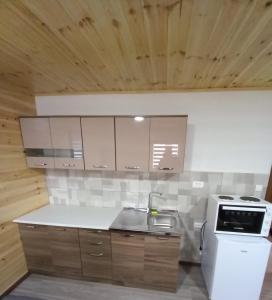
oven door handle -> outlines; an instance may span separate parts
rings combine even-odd
[[[225,210],[240,211],[247,211],[262,212],[266,212],[266,209],[264,208],[254,208],[248,207],[247,209],[247,207],[231,206],[223,206],[222,209]]]

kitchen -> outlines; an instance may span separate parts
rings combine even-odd
[[[93,86],[93,74],[89,76],[90,86],[64,58],[51,56],[45,36],[40,35],[38,41],[46,47],[33,53],[32,67],[44,75],[43,80],[34,74],[32,90],[27,86],[31,76],[23,76],[18,72],[22,59],[16,68],[9,63],[9,57],[14,57],[17,51],[9,53],[7,44],[3,49],[6,55],[1,61],[2,69],[9,68],[18,74],[17,85],[7,72],[1,84],[1,186],[3,191],[1,203],[1,291],[7,297],[26,297],[37,299],[50,299],[58,296],[64,299],[119,299],[123,297],[133,297],[171,299],[208,299],[208,294],[200,266],[201,260],[201,229],[206,217],[207,206],[212,194],[223,195],[252,196],[269,200],[269,176],[271,165],[271,91],[262,89],[262,84],[253,90],[242,90],[191,91],[159,88],[145,89],[135,88],[139,93],[130,93],[131,83],[119,89],[119,93],[110,86],[105,90]],[[12,30],[16,30],[10,17],[13,12],[34,37],[35,33],[25,19],[30,11],[53,29],[53,21],[46,15],[64,10],[71,14],[72,3],[63,8],[52,2],[48,7],[43,0],[37,5],[30,1],[18,2],[1,6],[1,13]],[[56,67],[50,70],[45,65],[37,66],[34,59],[50,59],[73,70],[73,77],[66,76]],[[261,299],[271,299],[271,269],[269,264]],[[38,269],[32,269],[30,256],[47,252],[44,259],[38,260]],[[171,146],[170,154],[163,160],[162,148],[167,144]],[[98,257],[85,259],[85,251],[97,255],[103,254],[101,264]],[[102,70],[96,74],[105,84],[109,76]],[[28,52],[26,45],[14,39],[14,44]],[[63,83],[74,88],[60,91],[60,87]],[[48,32],[44,25],[36,25],[42,33]],[[127,240],[136,238],[134,243],[122,242],[124,234]],[[104,235],[98,239],[93,231],[102,231]],[[80,8],[91,13],[84,5],[85,1],[80,1]],[[42,264],[48,268],[48,276],[36,274],[45,273]],[[118,15],[118,10],[111,4],[112,14]],[[183,9],[188,9],[190,2],[184,1]],[[62,38],[67,42],[69,38],[65,31]],[[129,226],[134,219],[138,228]],[[179,7],[175,6],[170,15],[175,14]],[[64,268],[73,266],[72,274]],[[99,243],[104,245],[84,245],[88,241],[93,244]],[[172,215],[172,211],[179,212],[178,218]],[[178,232],[171,232],[171,228],[182,229]],[[84,42],[78,41],[78,51]],[[115,222],[120,214],[122,222]],[[36,231],[36,239],[32,235],[31,230]],[[194,4],[194,9],[205,9]],[[20,234],[17,226],[13,221],[19,222]],[[49,73],[55,80],[48,80]],[[54,206],[58,211],[49,211]],[[41,128],[35,121],[42,122]],[[2,31],[3,37],[9,33]],[[165,72],[159,68],[155,72]],[[94,247],[104,250],[94,251]],[[135,65],[141,64],[140,58]],[[167,215],[160,219],[162,213]],[[36,230],[39,226],[41,233]],[[78,294],[83,289],[82,295]]]

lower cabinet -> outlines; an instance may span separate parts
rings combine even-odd
[[[78,229],[74,228],[70,228],[49,226],[48,229],[49,233],[51,250],[53,270],[55,274],[60,275],[81,276],[81,262],[79,242]]]
[[[81,276],[81,262],[79,242],[78,229],[74,228],[57,227],[27,224],[20,224],[19,228],[28,267],[31,272],[35,272],[58,275],[66,275],[76,277]]]
[[[140,233],[135,233],[123,231],[118,232],[111,232],[112,248],[112,264],[113,280],[118,283],[125,285],[143,284],[144,274],[144,243],[145,235]]]
[[[112,280],[112,273],[111,248],[111,240],[109,231],[94,230],[80,229],[79,232],[81,253],[82,265],[82,273],[84,277],[88,277],[96,279]]]
[[[21,224],[19,227],[24,249],[27,264],[29,271],[35,272],[52,273],[53,271],[52,258],[50,246],[50,239],[47,226],[27,224]]]
[[[111,232],[112,246],[112,266],[113,280],[114,282],[129,286],[133,286],[133,285],[169,291],[176,291],[179,265],[180,241],[180,237],[165,236],[153,235],[120,231],[120,232]]]
[[[144,280],[147,285],[151,287],[163,290],[175,291],[177,287],[177,283],[179,263],[180,243],[180,237],[155,236],[149,235],[145,235],[145,261]]]
[[[111,282],[127,286],[138,286],[169,291],[175,291],[177,287],[177,281],[179,260],[180,244],[180,237],[152,235],[148,234],[125,231],[114,231],[83,229],[26,224],[20,224],[19,226],[28,268],[32,272],[36,272],[40,273]]]

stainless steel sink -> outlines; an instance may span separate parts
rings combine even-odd
[[[149,215],[148,218],[148,222],[149,226],[153,226],[163,228],[175,228],[177,225],[177,217],[174,215],[161,213],[157,215]]]
[[[151,215],[150,213],[146,213],[146,211],[129,208],[124,208],[118,216],[113,223],[110,228],[113,230],[122,230],[131,231],[144,232],[153,234],[162,234],[169,235],[178,236],[184,233],[184,230],[178,211],[168,210],[160,210],[157,215]]]

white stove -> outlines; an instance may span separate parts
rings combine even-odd
[[[253,197],[232,195],[212,195],[209,199],[207,215],[207,220],[202,229],[202,236],[201,247],[202,251],[201,260],[201,265],[210,300],[259,300],[264,277],[270,252],[271,244],[265,237],[268,235],[271,224],[272,207],[271,204],[261,199]]]
[[[262,199],[252,196],[224,195],[212,195],[209,200],[207,215],[207,224],[214,233],[235,234],[239,235],[260,236],[267,237],[269,234],[272,218],[272,204]]]

